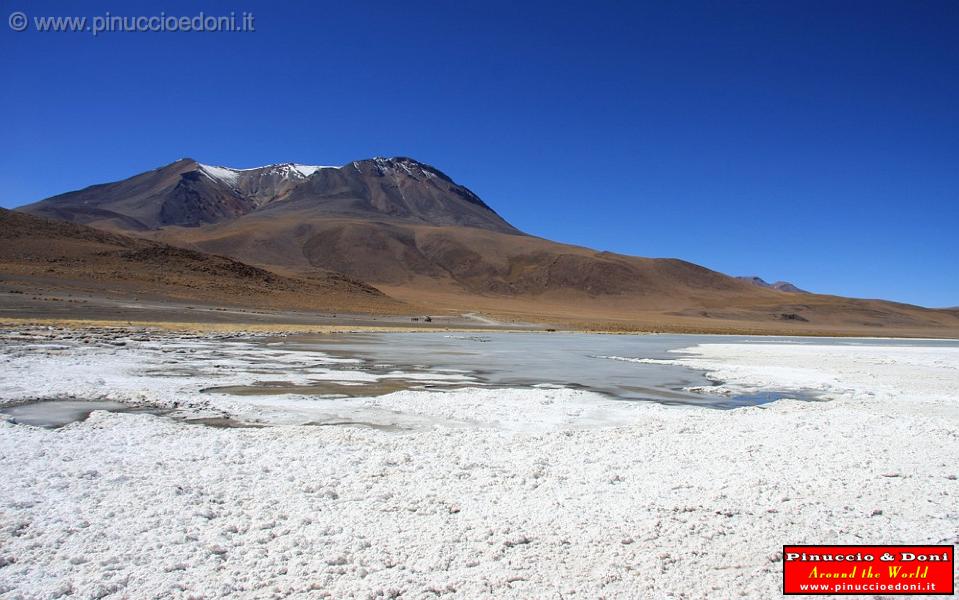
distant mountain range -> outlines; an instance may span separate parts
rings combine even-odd
[[[790,283],[783,281],[777,281],[773,283],[770,283],[757,276],[738,276],[737,279],[748,282],[763,288],[779,290],[780,291],[792,293],[810,293]]]
[[[55,196],[17,209],[29,214],[147,238],[170,245],[228,257],[295,278],[334,272],[373,286],[400,301],[447,311],[481,311],[511,318],[548,320],[581,326],[722,331],[808,331],[921,330],[959,326],[955,314],[895,303],[809,294],[786,282],[769,284],[758,278],[734,278],[679,259],[624,256],[545,240],[517,230],[474,193],[433,167],[404,156],[353,161],[339,167],[284,163],[248,169],[213,166],[186,159],[125,179]],[[641,210],[634,215],[639,236],[643,226]]]

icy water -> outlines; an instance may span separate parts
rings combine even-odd
[[[104,410],[112,412],[148,412],[152,414],[159,412],[154,410],[132,408],[121,403],[109,401],[59,400],[36,402],[2,408],[2,412],[12,419],[17,423],[47,428],[57,428],[73,422],[85,420],[94,410]]]
[[[673,359],[681,357],[683,349],[707,343],[858,345],[956,347],[959,341],[672,335],[600,335],[548,333],[475,333],[430,332],[422,333],[309,335],[225,341],[203,340],[152,341],[138,348],[126,348],[115,352],[138,352],[143,366],[135,374],[147,388],[175,379],[189,387],[191,381],[208,382],[192,391],[232,398],[282,412],[292,410],[310,414],[304,425],[395,428],[400,420],[390,411],[355,410],[349,400],[375,397],[410,389],[561,387],[588,390],[622,401],[702,406],[724,409],[763,404],[785,397],[816,400],[814,391],[798,389],[768,389],[737,397],[691,391],[716,385],[700,371],[680,366],[644,363],[645,359]],[[220,427],[259,426],[224,414],[197,415],[186,412],[133,407],[115,402],[51,398],[7,407],[0,411],[18,423],[54,428],[86,419],[92,411],[150,412],[201,425]],[[46,352],[72,353],[69,345],[50,345]],[[22,351],[33,353],[44,346],[35,346]],[[329,401],[346,401],[334,406]]]
[[[823,339],[677,335],[618,335],[539,333],[491,333],[475,334],[453,333],[392,333],[319,336],[296,336],[266,340],[270,347],[290,350],[319,351],[333,356],[359,361],[351,367],[372,373],[396,370],[432,373],[459,373],[485,385],[508,387],[556,386],[590,390],[623,400],[696,405],[725,409],[766,403],[786,397],[813,399],[812,393],[802,390],[768,390],[748,395],[729,397],[689,392],[685,388],[715,385],[702,372],[678,366],[640,363],[638,359],[675,359],[682,355],[674,351],[704,343],[823,343]],[[836,339],[825,341],[831,344],[892,344],[917,345],[941,342]],[[256,393],[257,387],[245,388],[244,393]],[[354,393],[364,393],[359,387]]]
[[[173,410],[150,407],[135,407],[112,401],[94,400],[44,400],[3,407],[0,411],[7,418],[11,419],[14,423],[52,429],[56,429],[75,422],[79,422],[88,418],[92,412],[101,410],[109,412],[135,414],[149,414],[157,416],[172,416]],[[172,418],[191,424],[222,428],[244,428],[257,426],[224,417],[212,417],[190,418],[183,414]]]
[[[811,338],[701,335],[623,335],[544,333],[403,333],[318,336],[296,336],[267,340],[273,347],[318,351],[334,356],[361,360],[357,368],[373,371],[389,369],[465,374],[485,384],[504,387],[557,386],[590,390],[623,400],[699,405],[725,409],[767,403],[786,397],[812,400],[816,398],[810,390],[764,390],[754,394],[728,397],[688,392],[683,388],[715,385],[700,371],[678,366],[640,363],[636,359],[676,359],[683,355],[675,351],[701,344],[717,343],[862,345],[956,347],[959,343],[953,340],[925,340],[846,338]]]

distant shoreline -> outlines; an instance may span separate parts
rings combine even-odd
[[[207,333],[246,333],[259,335],[282,334],[401,333],[435,333],[444,331],[478,333],[564,333],[608,335],[695,335],[818,338],[895,340],[899,339],[956,341],[959,337],[950,336],[932,337],[926,332],[922,335],[901,334],[880,336],[864,334],[860,332],[802,331],[740,329],[714,330],[664,326],[656,329],[642,330],[555,327],[519,328],[511,326],[470,326],[455,324],[443,324],[432,326],[425,324],[404,324],[396,322],[380,325],[340,323],[322,324],[271,322],[214,322],[165,320],[159,319],[137,320],[37,318],[0,317],[0,327],[25,327],[42,326],[75,329],[108,328],[115,329],[150,329],[167,331]]]

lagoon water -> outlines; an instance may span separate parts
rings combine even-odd
[[[842,345],[847,346],[959,347],[957,341],[680,335],[606,335],[547,333],[493,333],[427,332],[413,333],[310,335],[252,339],[224,344],[155,345],[161,352],[141,374],[157,377],[178,379],[187,383],[208,378],[211,371],[223,374],[223,384],[202,388],[200,392],[248,398],[243,401],[281,407],[283,395],[297,398],[297,408],[302,409],[309,400],[367,398],[407,389],[506,388],[555,387],[589,390],[619,401],[702,406],[721,409],[763,404],[785,397],[813,400],[818,396],[812,389],[764,389],[741,395],[710,394],[708,388],[719,383],[706,378],[704,372],[682,366],[641,361],[682,358],[684,349],[709,343]],[[53,428],[84,419],[93,411],[167,413],[150,407],[134,408],[114,401],[59,397],[7,407],[1,411],[19,423]],[[198,419],[182,415],[189,422],[219,426],[242,425],[222,416]],[[332,425],[354,423],[338,414],[309,424]],[[255,378],[241,383],[244,373]]]
[[[619,335],[540,333],[430,333],[357,334],[324,336],[296,336],[267,340],[269,344],[289,350],[309,350],[361,361],[351,367],[368,371],[399,370],[417,372],[459,372],[487,385],[507,387],[518,387],[551,385],[591,390],[617,399],[728,408],[766,403],[786,396],[813,399],[809,390],[764,390],[755,394],[731,397],[691,392],[684,389],[714,385],[702,372],[678,366],[636,362],[637,359],[674,359],[683,355],[677,352],[702,343],[786,343],[914,345],[956,344],[938,341],[800,338],[692,335]]]

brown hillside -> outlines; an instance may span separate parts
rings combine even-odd
[[[50,220],[0,209],[0,271],[6,283],[56,280],[60,289],[88,290],[123,296],[152,296],[171,299],[207,301],[225,305],[299,309],[331,309],[353,307],[389,312],[406,312],[406,308],[374,287],[338,274],[315,272],[308,277],[290,277],[224,257],[103,231],[84,226]]]

